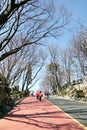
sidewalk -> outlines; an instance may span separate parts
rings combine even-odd
[[[14,107],[14,109],[10,112],[2,119],[0,119],[0,130],[49,130],[47,129],[52,130],[87,130],[87,128],[82,125],[71,118],[60,109],[57,107],[56,107],[48,101],[46,99],[42,99],[41,103],[40,101],[39,101],[34,97],[28,97],[26,98]]]

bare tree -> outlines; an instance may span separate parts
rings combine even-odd
[[[75,60],[77,60],[76,64],[77,62],[77,66],[79,66],[80,70],[79,68],[80,74],[81,72],[84,77],[87,73],[87,53],[86,55],[87,51],[86,48],[87,50],[87,41],[86,34],[87,32],[85,31],[86,32],[82,31],[80,33],[79,31],[75,37],[74,36],[72,42],[72,46],[74,50],[74,56]]]
[[[22,90],[22,92],[25,88],[26,90],[32,88],[39,79],[37,77],[39,73],[43,67],[46,61],[46,54],[44,54],[44,53],[41,49],[39,52],[37,48],[37,53],[36,51],[32,51],[32,57],[30,57],[31,59],[28,63],[28,64],[24,70],[22,75],[23,77]],[[36,50],[36,46],[34,49]]]
[[[22,84],[23,90],[25,86],[25,83],[27,88],[28,86],[29,88],[30,83],[34,80],[36,79],[37,75],[42,68],[45,60],[46,60],[46,58],[43,51],[40,51],[38,46],[37,46],[33,44],[33,45],[22,48],[20,51],[8,57],[2,61],[0,63],[0,72],[9,80],[10,84],[11,85],[18,84],[20,81],[22,75],[24,75],[24,79],[26,80],[23,80]],[[15,43],[13,39],[12,45],[11,43],[8,47],[9,51],[10,50],[15,47],[18,43],[18,39],[20,41],[19,39],[15,37]],[[29,79],[29,72],[32,73],[34,72],[34,74],[30,77],[32,77],[32,80]],[[28,69],[26,69],[30,67],[31,65],[32,70]],[[21,42],[18,44],[22,44]],[[37,71],[35,72],[35,68]],[[26,81],[27,83],[26,85],[26,83]]]
[[[28,52],[24,53],[23,51],[26,49],[24,49],[19,52],[21,53],[16,53],[11,56],[7,57],[7,58],[0,62],[0,72],[9,80],[10,84],[11,85],[12,85],[18,80],[21,75],[22,72],[26,66],[27,62],[25,62],[25,59],[27,55],[26,53]],[[11,50],[14,45],[12,43],[11,45],[13,46],[9,46],[9,48],[7,49]]]
[[[63,74],[64,82],[68,82],[66,83],[71,84],[71,82],[73,75],[73,49],[68,48],[68,50],[66,47],[66,49],[62,51],[61,56],[61,65]]]
[[[60,91],[61,90],[61,71],[60,71],[60,63],[59,63],[59,57],[61,56],[59,55],[59,49],[58,46],[50,46],[48,49],[49,50],[49,54],[50,54],[50,64],[48,65],[48,71],[50,72],[51,79],[53,83],[52,87],[53,86],[53,89],[55,89],[55,91]],[[53,80],[52,79],[53,79]]]
[[[3,0],[0,5],[1,7],[0,8],[1,12],[0,19],[0,24],[2,28],[10,18],[13,14],[14,15],[15,12],[18,11],[19,8],[22,7],[29,2],[30,5],[32,3],[36,1],[34,0],[23,0],[19,1],[13,0]]]
[[[42,80],[40,84],[40,88],[44,93],[46,91],[53,92],[52,82],[53,82],[50,76],[49,75],[45,75]]]
[[[19,51],[24,47],[31,44],[41,44],[41,39],[45,38],[46,37],[59,35],[59,33],[63,27],[65,27],[69,22],[70,18],[67,12],[67,11],[64,10],[64,8],[60,8],[59,13],[57,19],[56,19],[52,16],[55,16],[53,12],[53,8],[52,4],[46,4],[47,1],[33,0],[19,0],[21,1],[13,0],[4,0],[1,2],[0,19],[0,61],[1,61],[10,55],[11,55]],[[12,50],[8,50],[8,45],[13,43],[11,41],[16,34],[17,37],[21,35],[24,37],[20,39],[22,44],[19,44],[19,41],[16,47],[15,45],[15,48],[12,48]],[[7,51],[4,51],[5,50]]]

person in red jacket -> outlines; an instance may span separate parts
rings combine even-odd
[[[39,91],[37,91],[36,94],[36,98],[39,99]]]
[[[36,94],[36,98],[41,101],[41,99],[43,95],[41,91],[37,91]]]

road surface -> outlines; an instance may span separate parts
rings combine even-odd
[[[65,112],[72,116],[73,118],[77,120],[83,124],[87,127],[87,103],[84,103],[70,100],[66,99],[64,99],[56,97],[50,97],[50,99],[49,100],[54,104],[59,107]]]

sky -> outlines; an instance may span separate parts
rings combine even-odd
[[[56,44],[60,46],[61,48],[65,48],[69,47],[70,43],[68,42],[71,40],[72,36],[78,28],[79,24],[76,23],[78,22],[86,26],[87,28],[87,0],[53,0],[54,5],[58,10],[58,7],[62,5],[63,6],[71,13],[72,13],[72,21],[68,27],[68,29],[72,30],[71,31],[67,31],[65,30],[62,36],[56,39],[57,38],[50,38],[46,39],[46,43],[48,44],[52,43],[50,44]],[[35,86],[34,88],[33,86],[33,90],[37,90],[38,89],[40,84],[39,85],[40,80]],[[57,18],[57,11],[55,15],[56,15]]]
[[[53,0],[54,4],[54,5],[56,8],[57,10],[59,6],[64,6],[71,14],[72,12],[72,20],[68,28],[68,29],[72,31],[67,31],[65,30],[63,35],[60,37],[56,39],[52,38],[50,38],[48,39],[48,43],[53,42],[55,44],[57,44],[63,48],[67,48],[65,47],[69,46],[69,42],[72,37],[72,36],[75,32],[79,25],[79,24],[76,23],[78,22],[86,26],[87,26],[87,12],[86,14],[87,10],[87,0]],[[56,14],[57,16],[57,13]]]

